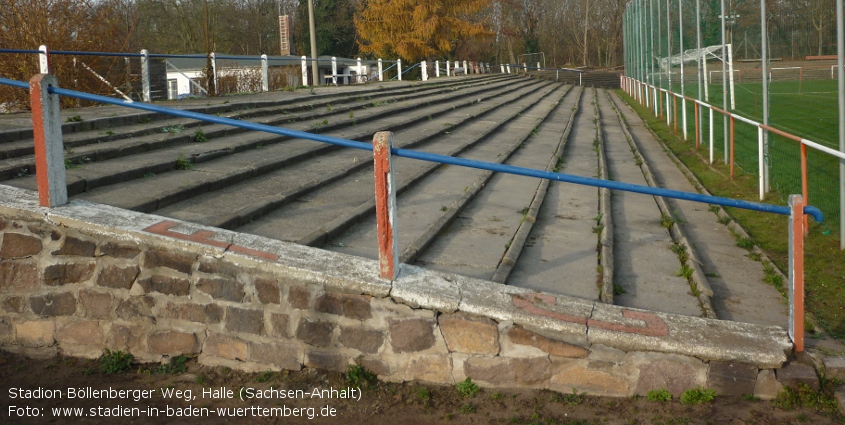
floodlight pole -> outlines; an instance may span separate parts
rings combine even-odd
[[[837,59],[839,124],[839,148],[840,152],[845,152],[845,73],[842,72],[845,65],[845,18],[843,18],[843,0],[837,0],[836,4],[837,28]],[[839,159],[840,186],[840,249],[845,250],[845,160]]]
[[[763,124],[769,126],[769,99],[768,76],[768,57],[766,5],[766,0],[761,0],[761,56],[763,108]],[[769,192],[769,156],[768,131],[763,129],[763,164],[764,188],[765,192]]]
[[[726,19],[725,0],[721,0],[721,29],[722,51],[722,71],[723,105],[722,103],[723,110],[728,110],[727,105],[727,76],[726,61],[728,60],[728,56],[726,42]],[[724,159],[724,163],[728,165],[729,157],[728,118],[727,115],[723,115],[723,136],[724,146],[723,151]]]
[[[314,8],[313,5],[313,0],[308,0],[309,23],[310,29],[311,56],[313,61],[312,70],[313,86],[319,85],[319,73],[317,57],[316,33]]]

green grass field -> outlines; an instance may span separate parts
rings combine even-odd
[[[838,150],[838,112],[836,80],[807,80],[803,81],[778,81],[770,83],[770,125],[790,133]],[[827,231],[835,235],[841,222],[839,207],[839,180],[838,159],[808,147],[809,200],[811,204],[821,209],[825,216]],[[800,146],[796,142],[770,133],[769,140],[769,171],[771,191],[779,196],[784,203],[789,194],[801,193],[801,181]],[[737,171],[754,175],[758,174],[758,129],[736,119],[735,126],[735,158]],[[735,88],[736,110],[738,114],[762,123],[762,83],[736,83]],[[723,134],[724,120],[718,113],[714,118],[714,159],[721,160],[725,159]],[[707,111],[701,110],[702,131],[701,150],[709,150],[709,117]],[[693,103],[687,102],[687,127],[689,141],[694,142],[695,128]],[[709,85],[710,100],[713,105],[721,107],[722,84]],[[685,94],[690,97],[697,97],[697,84],[685,84]],[[679,124],[681,119],[680,101],[678,111]],[[680,92],[680,86],[673,86],[673,90]]]

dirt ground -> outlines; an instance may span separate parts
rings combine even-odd
[[[740,397],[717,397],[713,402],[692,406],[683,405],[677,399],[667,402],[648,401],[645,397],[629,398],[596,397],[539,390],[482,389],[471,396],[462,397],[455,386],[437,386],[365,382],[361,390],[349,391],[350,384],[345,374],[307,369],[297,372],[242,373],[223,367],[203,367],[193,359],[168,371],[157,364],[133,364],[129,371],[109,375],[101,370],[99,361],[62,357],[38,360],[0,351],[0,424],[108,424],[119,423],[142,424],[319,424],[421,424],[440,423],[463,424],[764,424],[845,424],[842,417],[804,407],[788,411],[775,406],[772,402],[747,400]],[[321,398],[300,394],[300,399],[278,398],[284,393],[269,389],[303,391],[338,389],[337,396],[350,395],[356,398]],[[112,390],[113,397],[98,398],[88,390]],[[81,412],[71,419],[66,408],[76,408]],[[279,416],[271,417],[271,408],[276,408]],[[80,394],[95,398],[79,399]],[[231,391],[232,398],[221,398]],[[218,414],[217,408],[229,409]],[[136,391],[119,394],[120,390]],[[196,416],[208,411],[205,417]],[[59,390],[49,394],[45,390]],[[276,398],[258,398],[263,395]]]

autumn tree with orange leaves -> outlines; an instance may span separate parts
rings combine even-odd
[[[413,62],[432,57],[449,57],[463,40],[476,40],[492,36],[491,32],[485,28],[485,11],[490,5],[490,0],[363,0],[355,17],[355,25],[358,33],[360,52],[382,57],[400,57],[404,60]]]

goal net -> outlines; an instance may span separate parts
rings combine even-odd
[[[732,47],[730,43],[725,45],[716,45],[704,47],[700,49],[689,49],[681,53],[658,59],[661,72],[671,75],[672,68],[686,63],[697,64],[700,58],[702,65],[702,73],[704,80],[704,95],[705,101],[709,102],[709,85],[715,83],[710,80],[711,73],[708,72],[708,60],[714,60],[726,62],[727,68],[727,82],[729,86],[730,100],[730,108],[735,110],[734,79],[735,72],[733,68],[732,53]],[[719,67],[717,84],[724,84],[725,82]]]

